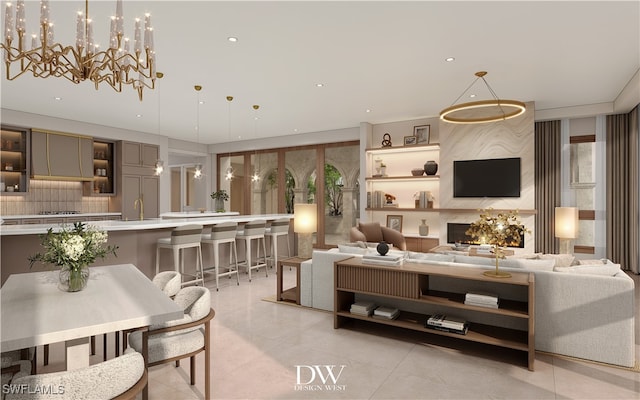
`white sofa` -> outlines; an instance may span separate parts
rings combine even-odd
[[[501,270],[520,272],[526,271],[535,273],[535,350],[570,356],[627,367],[635,367],[635,322],[634,281],[615,264],[596,266],[554,267],[556,260],[549,258],[544,260],[527,260],[521,259],[501,260]],[[301,270],[301,289],[302,305],[332,311],[334,307],[334,279],[333,262],[356,256],[362,256],[362,250],[350,250],[342,245],[340,249],[313,252],[312,260],[303,264]],[[484,269],[491,269],[495,260],[489,258],[451,255],[410,253],[408,261],[432,264]],[[435,285],[445,285],[449,283],[435,281]]]

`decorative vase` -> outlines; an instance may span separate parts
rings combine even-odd
[[[90,274],[90,270],[89,267],[84,267],[77,269],[73,269],[68,266],[62,266],[59,273],[60,288],[65,291],[70,292],[77,292],[83,290],[86,286],[88,282]]]
[[[429,227],[430,226],[426,225],[426,221],[425,219],[421,219],[421,223],[419,226],[419,235],[422,236],[427,236],[429,231]]]
[[[218,212],[223,212],[225,211],[224,200],[220,199],[215,199],[215,211]]]
[[[383,241],[379,243],[376,248],[379,254],[383,256],[387,254],[389,250],[389,246],[388,245],[386,242]]]
[[[435,175],[438,169],[438,165],[435,161],[431,160],[428,160],[424,165],[424,170],[427,176],[428,175]]]

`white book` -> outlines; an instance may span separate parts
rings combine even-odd
[[[490,293],[478,292],[468,292],[465,296],[466,301],[467,300],[471,300],[479,302],[497,303],[498,301],[498,296]]]
[[[466,324],[466,321],[455,317],[450,317],[440,314],[430,317],[427,321],[428,325],[441,327],[460,330],[463,330]]]
[[[382,306],[377,308],[374,311],[374,315],[385,317],[391,317],[396,316],[399,314],[399,310],[396,308],[386,307]]]
[[[482,307],[491,308],[495,308],[495,309],[499,308],[498,304],[496,303],[493,304],[491,303],[476,302],[468,300],[465,300],[464,304],[469,305]]]

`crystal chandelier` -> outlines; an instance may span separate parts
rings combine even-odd
[[[134,52],[130,53],[130,39],[124,36],[124,20],[122,8],[122,0],[116,0],[116,15],[111,17],[110,41],[107,49],[101,51],[93,36],[93,23],[89,16],[89,1],[85,0],[85,13],[77,12],[76,44],[65,46],[54,41],[54,26],[50,19],[49,0],[40,0],[40,35],[31,35],[31,48],[27,50],[26,32],[25,0],[18,0],[15,9],[15,21],[12,3],[6,3],[5,14],[4,39],[0,46],[4,51],[4,61],[6,65],[6,78],[11,81],[26,73],[42,78],[55,77],[63,77],[76,84],[86,80],[92,81],[97,91],[99,83],[106,83],[116,91],[121,92],[124,85],[131,85],[138,93],[139,99],[142,100],[144,88],[154,89],[156,77],[155,55],[150,15],[145,15],[143,32],[140,19],[135,19]],[[17,63],[18,71],[12,74],[10,67]],[[14,33],[17,33],[17,43],[14,44]]]

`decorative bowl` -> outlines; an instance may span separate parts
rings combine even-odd
[[[414,176],[420,176],[424,174],[424,169],[422,168],[411,169],[411,174]]]

